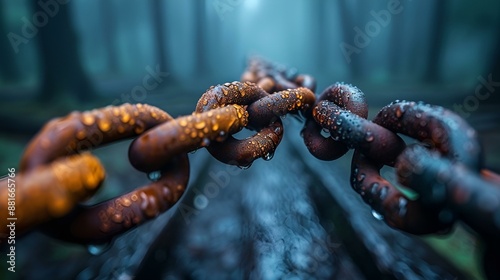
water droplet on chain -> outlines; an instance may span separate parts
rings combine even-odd
[[[383,220],[384,218],[385,217],[381,214],[374,210],[372,210],[371,213],[374,218],[378,220]]]
[[[238,165],[237,167],[243,170],[249,169],[251,167],[252,163],[250,163],[246,165]]]
[[[203,138],[201,145],[204,147],[205,147],[210,145],[210,139],[206,138]]]
[[[273,158],[274,154],[274,151],[270,152],[269,152],[263,156],[263,158],[265,161],[269,161]]]
[[[87,250],[90,254],[95,255],[99,255],[106,251],[111,247],[111,243],[105,243],[101,244],[92,244],[87,246]]]
[[[150,180],[156,182],[154,181],[158,181],[161,177],[161,172],[159,171],[154,171],[149,173],[147,174],[149,175],[147,175]]]
[[[372,142],[374,139],[374,137],[372,133],[368,131],[365,136],[365,141],[370,142]]]

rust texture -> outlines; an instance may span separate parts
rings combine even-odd
[[[316,88],[316,81],[312,76],[304,74],[298,74],[295,69],[289,69],[269,62],[263,59],[256,57],[254,57],[249,59],[247,68],[240,78],[243,82],[247,81],[255,83],[267,92],[272,93],[279,91],[301,87],[305,87],[314,92]]]
[[[164,123],[148,131],[133,141],[129,150],[129,156],[131,164],[137,169],[145,172],[149,172],[161,169],[166,162],[173,156],[179,153],[186,153],[209,145],[214,141],[219,142],[225,140],[228,136],[237,132],[247,125],[248,121],[248,114],[240,105],[230,105],[211,110],[201,113],[194,113],[188,116],[180,117]]]
[[[16,185],[15,200],[16,233],[21,234],[34,227],[55,218],[59,218],[67,214],[74,208],[76,204],[90,197],[96,192],[103,181],[105,176],[105,172],[103,167],[97,158],[87,153],[76,155],[59,159],[49,164],[36,167],[32,171],[20,174],[15,179]],[[0,181],[0,199],[4,202],[8,202],[8,179],[5,178]],[[7,207],[7,203],[0,203],[0,219],[5,222],[10,216]],[[0,236],[3,237],[7,233],[8,227],[0,227]]]
[[[348,150],[349,143],[342,138],[341,133],[350,133],[353,127],[357,126],[353,123],[348,124],[339,119],[343,117],[338,114],[345,112],[348,116],[352,117],[352,121],[357,123],[366,118],[368,113],[368,107],[363,93],[356,87],[351,85],[340,83],[335,83],[324,90],[317,100],[311,115],[313,116],[309,116],[302,132],[305,144],[312,155],[321,160],[332,160],[337,159],[344,155]],[[321,135],[321,129],[328,133],[338,129],[338,135],[333,138],[328,135],[325,137]],[[346,126],[350,127],[344,130]]]
[[[168,165],[165,166],[158,181],[155,181],[120,196],[92,206],[86,206],[80,205],[67,215],[61,219],[53,220],[44,226],[44,232],[56,238],[66,241],[87,244],[96,244],[109,242],[112,238],[129,230],[157,216],[170,208],[180,199],[186,188],[189,176],[189,163],[186,153],[173,158]]]
[[[186,187],[189,176],[189,165],[186,152],[172,151],[159,166],[160,175],[158,180],[131,192],[93,206],[82,206],[76,204],[89,196],[104,177],[104,171],[95,158],[89,155],[82,156],[89,163],[95,162],[85,170],[79,168],[85,168],[84,162],[73,168],[77,161],[70,157],[65,160],[63,156],[73,154],[111,142],[140,135],[150,128],[172,119],[167,113],[155,107],[141,104],[132,105],[125,104],[117,107],[112,106],[85,112],[74,112],[65,117],[56,119],[48,123],[36,136],[28,146],[21,160],[22,171],[20,175],[23,193],[38,194],[39,203],[22,203],[17,207],[21,213],[28,213],[34,220],[26,226],[47,221],[51,225],[44,225],[45,231],[50,235],[63,240],[82,243],[97,243],[106,242],[118,235],[154,217],[170,208],[180,198]],[[49,210],[37,211],[44,206]],[[239,113],[245,114],[241,107]],[[87,188],[92,189],[84,193]]]
[[[171,118],[167,113],[153,106],[142,104],[138,104],[132,105],[128,103],[120,106],[110,106],[100,109],[83,112],[74,112],[64,117],[55,119],[46,124],[28,145],[21,159],[20,168],[21,172],[27,171],[37,166],[48,163],[57,158],[68,155],[73,154],[115,141],[115,140],[129,138],[140,134],[150,128],[166,121]]]
[[[214,142],[206,148],[216,159],[225,163],[245,167],[250,165],[256,158],[264,158],[269,155],[274,153],[283,136],[283,126],[280,118],[269,120],[265,130],[261,127],[255,128],[261,131],[252,136],[242,140],[238,140],[229,134],[224,142]],[[249,105],[262,98],[271,96],[256,84],[249,82],[233,82],[211,87],[202,95],[197,104],[196,109],[199,113],[231,104],[245,105]],[[249,120],[253,116],[249,116]]]

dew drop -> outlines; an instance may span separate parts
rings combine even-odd
[[[383,200],[387,197],[388,193],[388,188],[389,187],[385,186],[380,190],[380,199]]]
[[[384,216],[378,212],[374,210],[372,210],[371,213],[374,218],[378,220],[383,220],[384,218]]]
[[[87,250],[90,254],[95,255],[99,255],[106,251],[111,247],[111,243],[104,243],[102,244],[95,244],[89,245],[87,246]]]
[[[81,120],[83,124],[88,126],[93,125],[95,121],[95,117],[91,114],[89,113],[87,113],[82,116],[82,120]]]
[[[186,119],[182,119],[179,121],[179,125],[183,127],[187,126],[187,120]]]
[[[120,223],[123,222],[123,217],[121,213],[115,213],[111,218],[112,221],[116,223]]]
[[[129,122],[131,117],[130,116],[128,113],[124,113],[121,117],[120,120],[124,123],[125,123]]]
[[[205,147],[210,145],[210,139],[206,138],[203,138],[202,143],[201,141],[201,146]]]
[[[219,128],[219,124],[215,123],[212,127],[212,131],[217,131]]]
[[[197,123],[193,126],[197,129],[203,129],[206,125],[207,124],[203,121]]]
[[[408,202],[405,198],[401,197],[400,196],[398,205],[399,209],[398,214],[400,217],[404,217],[406,215],[407,211],[407,206]]]
[[[104,119],[100,119],[97,124],[98,124],[98,128],[103,132],[106,132],[110,130],[111,128],[111,124],[108,120]]]
[[[148,175],[147,175],[150,180],[154,182],[158,181],[161,177],[161,172],[159,171],[155,171],[148,173]]]
[[[269,152],[263,156],[263,159],[266,161],[270,161],[274,156],[274,150],[273,152]]]
[[[365,141],[370,142],[372,142],[374,139],[374,137],[372,133],[371,132],[367,132],[365,136]]]
[[[324,128],[323,128],[320,133],[323,138],[327,138],[331,137],[330,132],[328,129]]]
[[[237,167],[243,170],[249,169],[251,167],[252,163],[250,163],[246,165],[238,165]]]

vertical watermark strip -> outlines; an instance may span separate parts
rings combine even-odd
[[[8,249],[7,258],[8,267],[7,269],[11,272],[15,272],[16,258],[15,250],[16,252],[15,244],[16,234],[15,229],[17,218],[15,213],[16,195],[16,172],[15,168],[8,168],[7,183],[8,199],[7,203],[8,207],[8,215],[6,225],[9,229],[8,241],[6,242],[11,245]]]

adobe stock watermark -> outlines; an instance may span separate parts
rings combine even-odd
[[[142,84],[135,86],[127,93],[122,93],[119,98],[116,99],[110,104],[114,106],[124,103],[128,103],[139,102],[144,101],[149,93],[159,87],[160,84],[163,83],[164,79],[169,76],[169,73],[161,71],[159,63],[157,64],[154,70],[149,64],[145,69],[147,73],[142,80]]]
[[[65,5],[71,0],[39,0],[37,3],[41,9],[33,14],[31,20],[24,16],[21,19],[23,24],[19,33],[10,32],[6,35],[15,53],[18,54],[20,50],[19,47],[22,44],[27,44],[29,40],[33,38],[38,34],[39,28],[42,28],[48,24],[50,18],[55,17],[58,13],[60,9],[60,5]]]
[[[373,38],[379,35],[382,29],[388,26],[391,20],[393,15],[400,14],[404,8],[399,0],[389,0],[387,4],[387,9],[382,10],[378,11],[372,10],[370,12],[371,17],[374,19],[366,23],[363,30],[357,26],[354,27],[355,35],[354,35],[352,44],[345,42],[341,42],[339,46],[347,62],[350,63],[352,55],[361,53],[361,50],[367,47],[371,42]]]
[[[243,3],[243,0],[213,0],[213,2],[212,3],[217,14],[221,21],[222,21],[226,18],[225,17],[226,14],[234,11],[236,7],[237,7]]]
[[[116,98],[111,105],[114,106],[128,102],[129,103],[133,103],[142,101],[146,99],[149,92],[157,88],[170,73],[160,71],[160,66],[156,65],[155,69],[148,65],[145,69],[147,73],[142,80],[142,84],[133,87],[130,92],[121,94],[120,98]],[[66,150],[68,154],[72,154],[79,153],[86,150],[92,150],[93,147],[97,147],[103,142],[104,134],[100,129],[94,130],[83,139],[77,142],[75,146],[67,146]]]
[[[462,104],[453,104],[453,111],[459,115],[463,118],[468,118],[472,112],[475,112],[479,108],[480,102],[486,100],[495,92],[496,88],[500,86],[500,82],[494,82],[491,72],[486,79],[482,76],[476,77],[480,84],[476,86],[475,90],[473,95],[469,95],[463,99]]]

